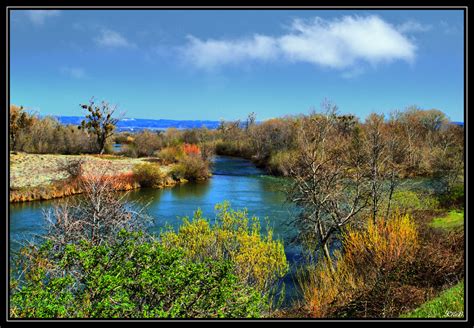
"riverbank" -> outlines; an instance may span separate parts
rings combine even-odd
[[[70,155],[48,154],[31,154],[19,152],[10,152],[10,189],[9,202],[20,202],[38,200],[45,200],[63,197],[81,193],[80,179],[71,175],[68,169],[75,163],[81,161],[82,176],[106,175],[114,179],[114,186],[116,190],[129,190],[139,188],[139,183],[134,179],[133,168],[138,164],[159,162],[157,158],[131,158],[114,155]],[[187,181],[184,179],[174,179],[171,173],[173,165],[159,165],[164,178],[158,188],[171,187]]]
[[[126,195],[126,202],[147,206],[149,215],[155,218],[151,231],[156,233],[170,226],[178,229],[182,222],[181,218],[191,217],[198,207],[202,212],[203,217],[213,218],[215,214],[215,204],[230,199],[233,208],[238,209],[247,208],[249,215],[261,218],[269,218],[268,224],[273,228],[275,238],[284,240],[286,257],[290,263],[290,272],[284,279],[286,295],[282,307],[272,315],[279,318],[309,318],[310,314],[295,304],[303,305],[298,285],[295,279],[296,271],[304,262],[299,248],[290,242],[295,239],[295,229],[288,226],[288,222],[297,212],[292,210],[285,201],[285,195],[281,190],[284,179],[266,176],[264,171],[255,167],[250,161],[233,157],[215,156],[212,168],[213,178],[207,181],[197,183],[193,182],[159,190],[144,188],[133,190]],[[434,298],[464,277],[463,270],[463,216],[457,211],[448,212],[443,208],[434,210],[432,205],[427,204],[414,211],[414,219],[419,227],[421,247],[418,258],[412,266],[411,273],[403,280],[391,282],[387,288],[388,298],[384,298],[382,294],[367,295],[367,300],[372,307],[372,312],[365,313],[365,302],[361,312],[355,312],[354,317],[380,317],[384,315],[382,304],[395,317],[415,309],[424,303]],[[57,201],[15,203],[10,206],[10,235],[12,240],[19,241],[28,240],[28,236],[40,234],[44,231],[43,212],[50,210]],[[419,181],[409,187],[420,192],[435,186]],[[350,306],[334,312],[333,315],[341,317],[351,311]],[[408,208],[414,207],[403,200],[400,204]],[[385,305],[386,300],[393,300],[393,307]],[[412,198],[413,194],[406,194]]]

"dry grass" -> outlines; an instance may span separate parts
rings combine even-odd
[[[138,188],[139,184],[133,180],[133,167],[138,164],[147,163],[151,158],[129,158],[111,155],[67,155],[45,154],[33,154],[10,152],[10,202],[16,202],[36,200],[42,200],[68,196],[82,192],[75,178],[70,176],[67,170],[67,164],[79,160],[83,162],[82,168],[83,172],[83,176],[93,176],[99,172],[108,171],[107,175],[114,177],[115,185],[116,190],[127,190]],[[168,175],[171,171],[171,167],[162,165],[161,169],[164,175]],[[164,181],[163,187],[173,185],[176,183],[170,178]]]

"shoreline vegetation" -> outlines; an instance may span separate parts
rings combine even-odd
[[[129,158],[117,155],[72,155],[50,154],[31,154],[19,152],[10,152],[10,192],[9,199],[10,203],[42,200],[46,200],[84,193],[80,186],[80,179],[86,179],[95,173],[101,174],[105,171],[107,175],[114,179],[114,191],[125,191],[140,188],[141,186],[133,170],[135,166],[143,164],[153,165],[160,171],[161,177],[159,183],[155,184],[153,188],[169,188],[189,181],[184,178],[180,178],[173,175],[173,164],[166,165],[156,164],[159,160],[155,157],[137,158]],[[83,171],[80,177],[74,176],[67,171],[68,167],[79,161],[82,162]]]
[[[10,111],[10,202],[60,197],[85,191],[86,198],[74,200],[70,208],[55,207],[45,244],[28,246],[18,254],[19,272],[26,272],[23,279],[12,278],[12,316],[41,318],[62,317],[116,317],[125,318],[160,317],[397,318],[402,315],[438,313],[432,303],[423,304],[463,281],[465,256],[464,127],[452,124],[440,110],[411,107],[386,116],[373,113],[362,121],[354,115],[340,115],[336,106],[327,101],[323,102],[320,112],[271,119],[257,124],[255,113],[251,113],[245,121],[222,121],[217,129],[198,128],[185,130],[143,131],[136,133],[113,133],[116,121],[106,102],[99,106],[92,101],[81,107],[89,113],[80,126],[64,126],[54,119],[36,117],[13,105]],[[287,177],[289,184],[285,192],[287,200],[299,208],[291,223],[297,233],[294,242],[301,246],[302,259],[292,277],[303,299],[281,308],[282,294],[278,291],[288,268],[283,242],[274,240],[272,229],[263,233],[258,218],[248,216],[246,210],[234,210],[226,203],[217,205],[217,218],[212,226],[197,208],[193,220],[185,220],[177,231],[165,233],[152,240],[143,226],[136,226],[135,216],[117,199],[114,191],[145,187],[159,188],[210,178],[211,157],[215,154],[250,159],[270,174]],[[455,300],[450,317],[463,317],[459,287],[445,298]],[[436,188],[408,186],[404,179],[429,178],[436,182]],[[123,145],[119,154],[111,155],[112,142]],[[102,290],[118,291],[111,297]]]

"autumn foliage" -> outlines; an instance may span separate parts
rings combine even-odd
[[[343,233],[342,240],[343,249],[335,254],[335,260],[334,272],[330,271],[330,266],[326,259],[319,261],[316,265],[308,267],[300,273],[299,283],[305,303],[305,307],[311,317],[329,317],[339,308],[343,307],[356,300],[385,280],[389,276],[400,274],[406,266],[413,262],[419,246],[417,229],[412,218],[407,215],[394,214],[390,219],[379,218],[374,224],[373,220],[368,220],[365,228],[361,229],[349,228]]]
[[[190,144],[184,143],[183,146],[183,150],[186,155],[200,155],[201,151],[198,145],[194,144]]]

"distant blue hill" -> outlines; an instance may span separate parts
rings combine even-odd
[[[185,129],[205,127],[209,129],[216,129],[219,125],[220,121],[202,120],[177,120],[155,119],[122,118],[117,124],[117,131],[139,131],[144,129],[157,130],[163,130],[169,128]],[[83,119],[83,117],[75,116],[55,116],[61,124],[66,124],[79,125]]]
[[[205,127],[209,129],[216,129],[220,123],[219,121],[205,120],[179,120],[157,119],[122,118],[117,125],[117,131],[139,131],[144,129],[157,130],[164,130],[168,128],[187,129]],[[61,124],[66,124],[79,125],[84,117],[78,116],[55,116]],[[464,122],[454,121],[450,123],[461,126],[464,126]]]

